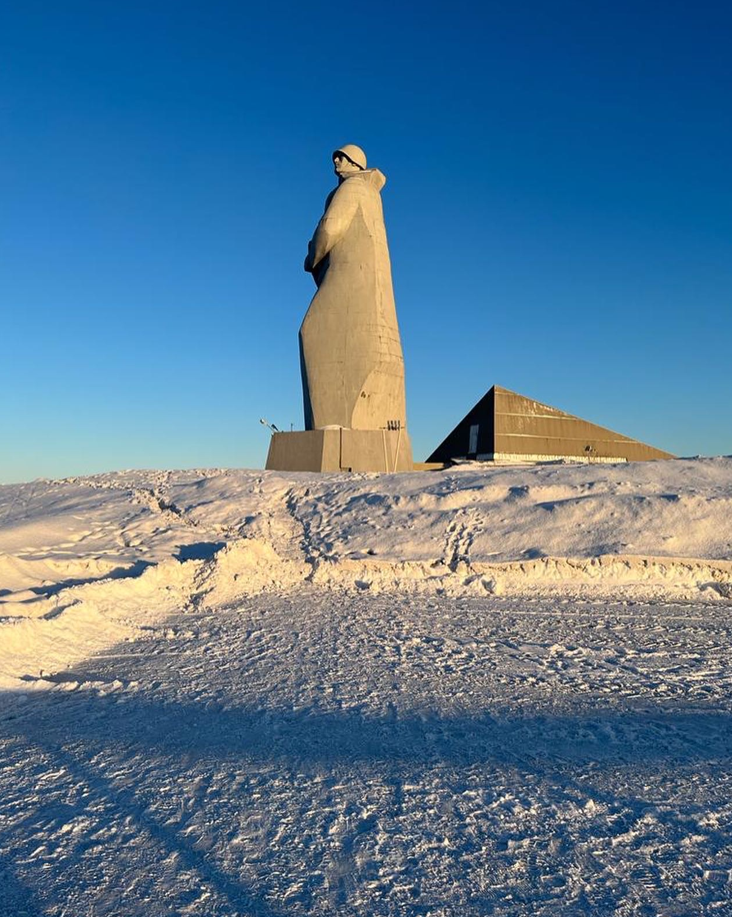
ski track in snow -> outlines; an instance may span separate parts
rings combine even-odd
[[[732,460],[717,459],[614,466],[465,470],[425,475],[287,475],[256,472],[129,472],[0,488],[0,823],[0,915],[204,915],[212,917],[315,915],[725,915],[732,914],[732,572]]]

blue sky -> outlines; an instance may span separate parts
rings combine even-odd
[[[261,415],[285,429],[303,424],[296,334],[314,289],[302,266],[306,246],[333,183],[330,151],[345,142],[358,143],[389,179],[383,194],[407,373],[408,416],[416,458],[423,459],[494,382],[681,455],[732,453],[732,54],[732,5],[725,2],[526,2],[361,4],[201,2],[25,2],[3,4],[0,24],[0,482],[132,467],[263,466],[268,442]]]

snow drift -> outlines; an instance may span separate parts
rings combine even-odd
[[[554,465],[489,469],[470,465],[443,472],[390,475],[324,475],[246,471],[124,472],[0,487],[0,684],[11,686],[30,671],[66,666],[175,610],[199,604],[211,606],[272,589],[280,593],[296,588],[418,592],[452,595],[545,593],[610,594],[623,597],[726,600],[732,597],[732,458],[713,458],[612,465]]]

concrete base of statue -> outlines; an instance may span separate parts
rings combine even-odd
[[[410,439],[406,430],[356,430],[336,427],[306,431],[273,433],[266,464],[266,470],[329,472],[347,471],[360,472],[400,472],[413,470],[413,463]]]

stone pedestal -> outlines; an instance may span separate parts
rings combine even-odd
[[[266,464],[266,470],[324,472],[329,471],[380,472],[411,471],[413,467],[411,444],[406,430],[358,430],[339,428],[327,428],[306,431],[273,433]]]

